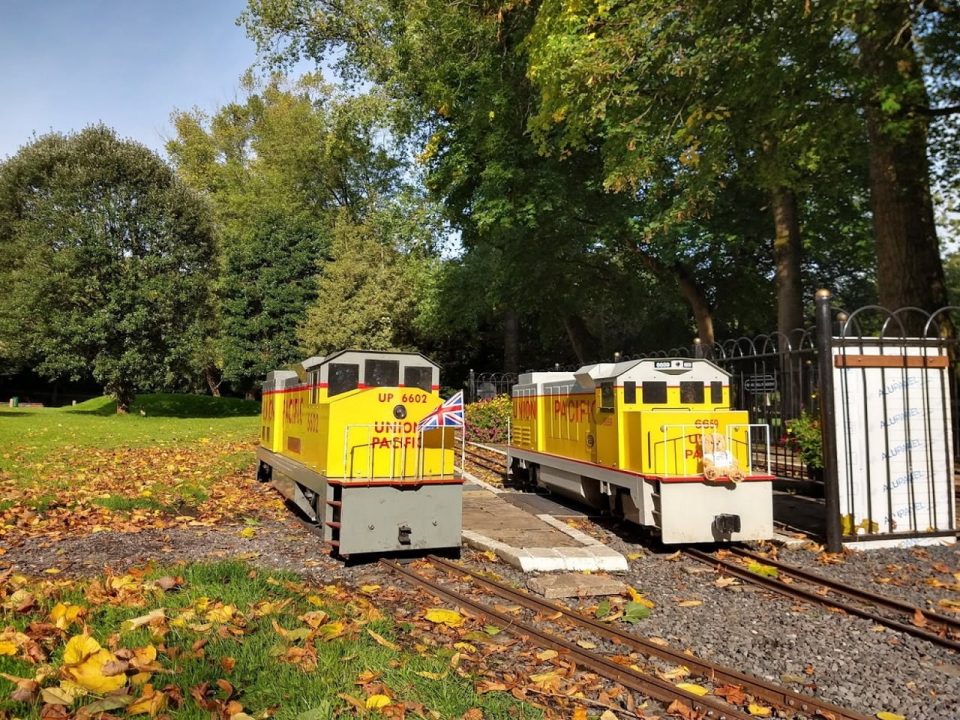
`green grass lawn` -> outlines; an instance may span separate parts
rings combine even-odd
[[[0,469],[16,474],[16,466],[54,458],[66,448],[169,447],[191,445],[201,441],[216,441],[220,443],[253,441],[258,433],[259,403],[232,398],[163,394],[137,396],[129,415],[116,415],[116,403],[108,397],[98,398],[73,406],[61,408],[16,408],[0,407]]]
[[[119,716],[261,720],[269,717],[314,720],[336,717],[542,719],[542,712],[494,688],[478,687],[487,654],[503,651],[482,627],[440,627],[425,619],[424,608],[370,585],[357,588],[307,586],[297,576],[227,562],[197,564],[78,582],[58,575],[36,581],[0,573],[0,717],[67,717],[87,706],[86,716]],[[0,544],[125,527],[125,533],[158,522],[173,523],[214,517],[212,527],[259,512],[263,508],[238,479],[237,469],[253,464],[253,444],[258,432],[258,403],[175,395],[140,395],[129,415],[119,416],[106,398],[63,409],[0,409]],[[164,576],[180,576],[183,582],[158,583]],[[155,611],[152,622],[140,620]]]
[[[354,714],[395,717],[459,718],[475,707],[484,718],[541,718],[541,713],[500,691],[478,695],[468,669],[487,652],[480,642],[444,642],[451,632],[426,621],[418,608],[398,619],[377,609],[378,585],[365,586],[358,590],[306,585],[293,574],[255,570],[237,561],[176,567],[140,575],[113,576],[82,583],[47,582],[10,588],[5,606],[24,605],[23,594],[29,591],[33,602],[25,612],[0,609],[8,629],[0,633],[0,695],[0,706],[23,718],[40,718],[44,704],[58,704],[73,711],[88,705],[90,714],[108,709],[122,714],[166,713],[172,718],[205,720],[211,716],[316,720]],[[84,631],[105,650],[90,649],[85,659],[69,654],[69,647],[83,642]],[[11,699],[20,678],[27,693]],[[44,666],[36,665],[38,651],[46,656]],[[116,665],[126,657],[129,667]]]

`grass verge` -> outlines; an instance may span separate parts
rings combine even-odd
[[[165,714],[172,718],[286,718],[304,720],[348,716],[451,718],[541,718],[540,712],[502,692],[477,693],[468,668],[473,645],[459,642],[459,649],[447,647],[416,631],[415,623],[399,623],[372,602],[382,590],[373,584],[351,592],[336,586],[310,587],[292,575],[255,569],[236,561],[106,577],[88,582],[56,581],[28,584],[23,578],[5,577],[0,592],[6,629],[0,635],[0,703],[16,718],[87,716],[106,711],[119,716]]]

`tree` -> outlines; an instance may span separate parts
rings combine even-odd
[[[179,174],[186,182],[208,194],[215,211],[222,250],[219,272],[220,334],[215,356],[221,358],[223,379],[249,395],[267,372],[296,360],[302,355],[297,330],[317,295],[316,272],[327,256],[334,220],[344,211],[357,224],[378,208],[395,190],[399,181],[397,162],[389,148],[380,142],[380,100],[372,95],[342,96],[317,76],[307,76],[292,84],[277,76],[261,86],[249,78],[244,102],[227,104],[210,118],[200,113],[177,113],[173,120],[178,134],[167,146]]]
[[[417,350],[415,326],[420,313],[418,305],[432,277],[426,267],[429,260],[402,251],[396,238],[389,235],[389,227],[374,217],[359,225],[343,212],[334,226],[329,259],[323,263],[317,282],[318,294],[298,328],[298,336],[304,352],[309,355],[324,355],[347,348],[360,348],[372,350]]]
[[[189,365],[191,347],[210,308],[210,270],[215,248],[208,206],[176,177],[157,155],[139,144],[121,140],[105,126],[93,126],[73,135],[49,134],[27,145],[0,166],[0,247],[3,256],[4,316],[20,338],[21,356],[29,359],[38,373],[52,379],[93,377],[116,397],[118,412],[126,412],[137,391],[181,384],[197,369]]]
[[[802,207],[825,185],[841,183],[855,192],[849,167],[864,167],[862,145],[852,140],[860,125],[853,106],[833,101],[830,95],[847,80],[829,29],[818,22],[824,11],[800,3],[694,2],[681,6],[662,0],[617,4],[567,3],[549,0],[542,3],[528,41],[531,55],[529,73],[541,92],[541,107],[530,125],[547,152],[561,153],[590,144],[600,144],[605,158],[605,186],[612,191],[634,195],[661,209],[643,220],[654,235],[669,234],[676,225],[709,224],[727,187],[733,182],[751,185],[763,192],[762,204],[769,213],[769,234],[780,331],[786,335],[802,325]]]

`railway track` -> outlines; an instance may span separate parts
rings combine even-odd
[[[506,454],[500,451],[494,450],[478,444],[468,442],[464,452],[467,462],[487,472],[493,473],[497,475],[501,482],[505,479],[507,474],[506,459]]]
[[[542,647],[555,650],[579,666],[669,707],[679,703],[686,711],[711,720],[747,720],[753,716],[747,710],[748,702],[764,702],[778,709],[780,717],[841,720],[868,720],[868,716],[776,685],[752,676],[618,630],[593,618],[510,587],[467,568],[439,558],[429,557],[430,563],[448,582],[428,577],[408,567],[392,561],[381,561],[391,570],[413,584],[444,600],[497,623],[515,635],[526,636]],[[656,674],[656,664],[682,666],[708,686],[732,686],[742,691],[741,700],[735,705],[716,696],[697,694],[676,686],[671,681]],[[599,639],[596,647],[620,648],[627,647],[642,656],[649,669],[641,669],[635,663],[627,666],[615,661],[609,654],[588,650],[567,638],[573,629]],[[528,621],[520,620],[479,599],[484,593],[501,602],[505,601],[525,608],[534,615]],[[465,590],[456,589],[460,585],[467,585]],[[726,698],[735,697],[727,691]]]
[[[737,558],[748,560],[776,570],[776,577],[758,574],[739,563],[720,556],[689,548],[682,551],[687,557],[712,566],[718,570],[792,598],[799,598],[818,604],[834,608],[955,651],[960,650],[960,622],[952,618],[914,606],[896,599],[848,586],[817,574],[764,557],[743,549],[733,547],[723,551]]]

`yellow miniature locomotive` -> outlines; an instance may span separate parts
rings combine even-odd
[[[270,482],[322,529],[323,537],[343,556],[373,552],[458,548],[461,540],[462,479],[454,471],[454,429],[447,427],[421,429],[419,424],[439,407],[439,367],[418,353],[358,351],[347,350],[325,357],[312,357],[299,364],[294,371],[272,371],[263,386],[258,479]]]
[[[510,455],[515,473],[527,474],[532,482],[587,503],[608,509],[659,532],[664,543],[729,541],[765,539],[773,536],[772,476],[769,472],[769,436],[767,426],[750,424],[746,412],[730,409],[729,374],[705,359],[650,359],[585,366],[576,372],[538,372],[522,375],[514,388]]]

